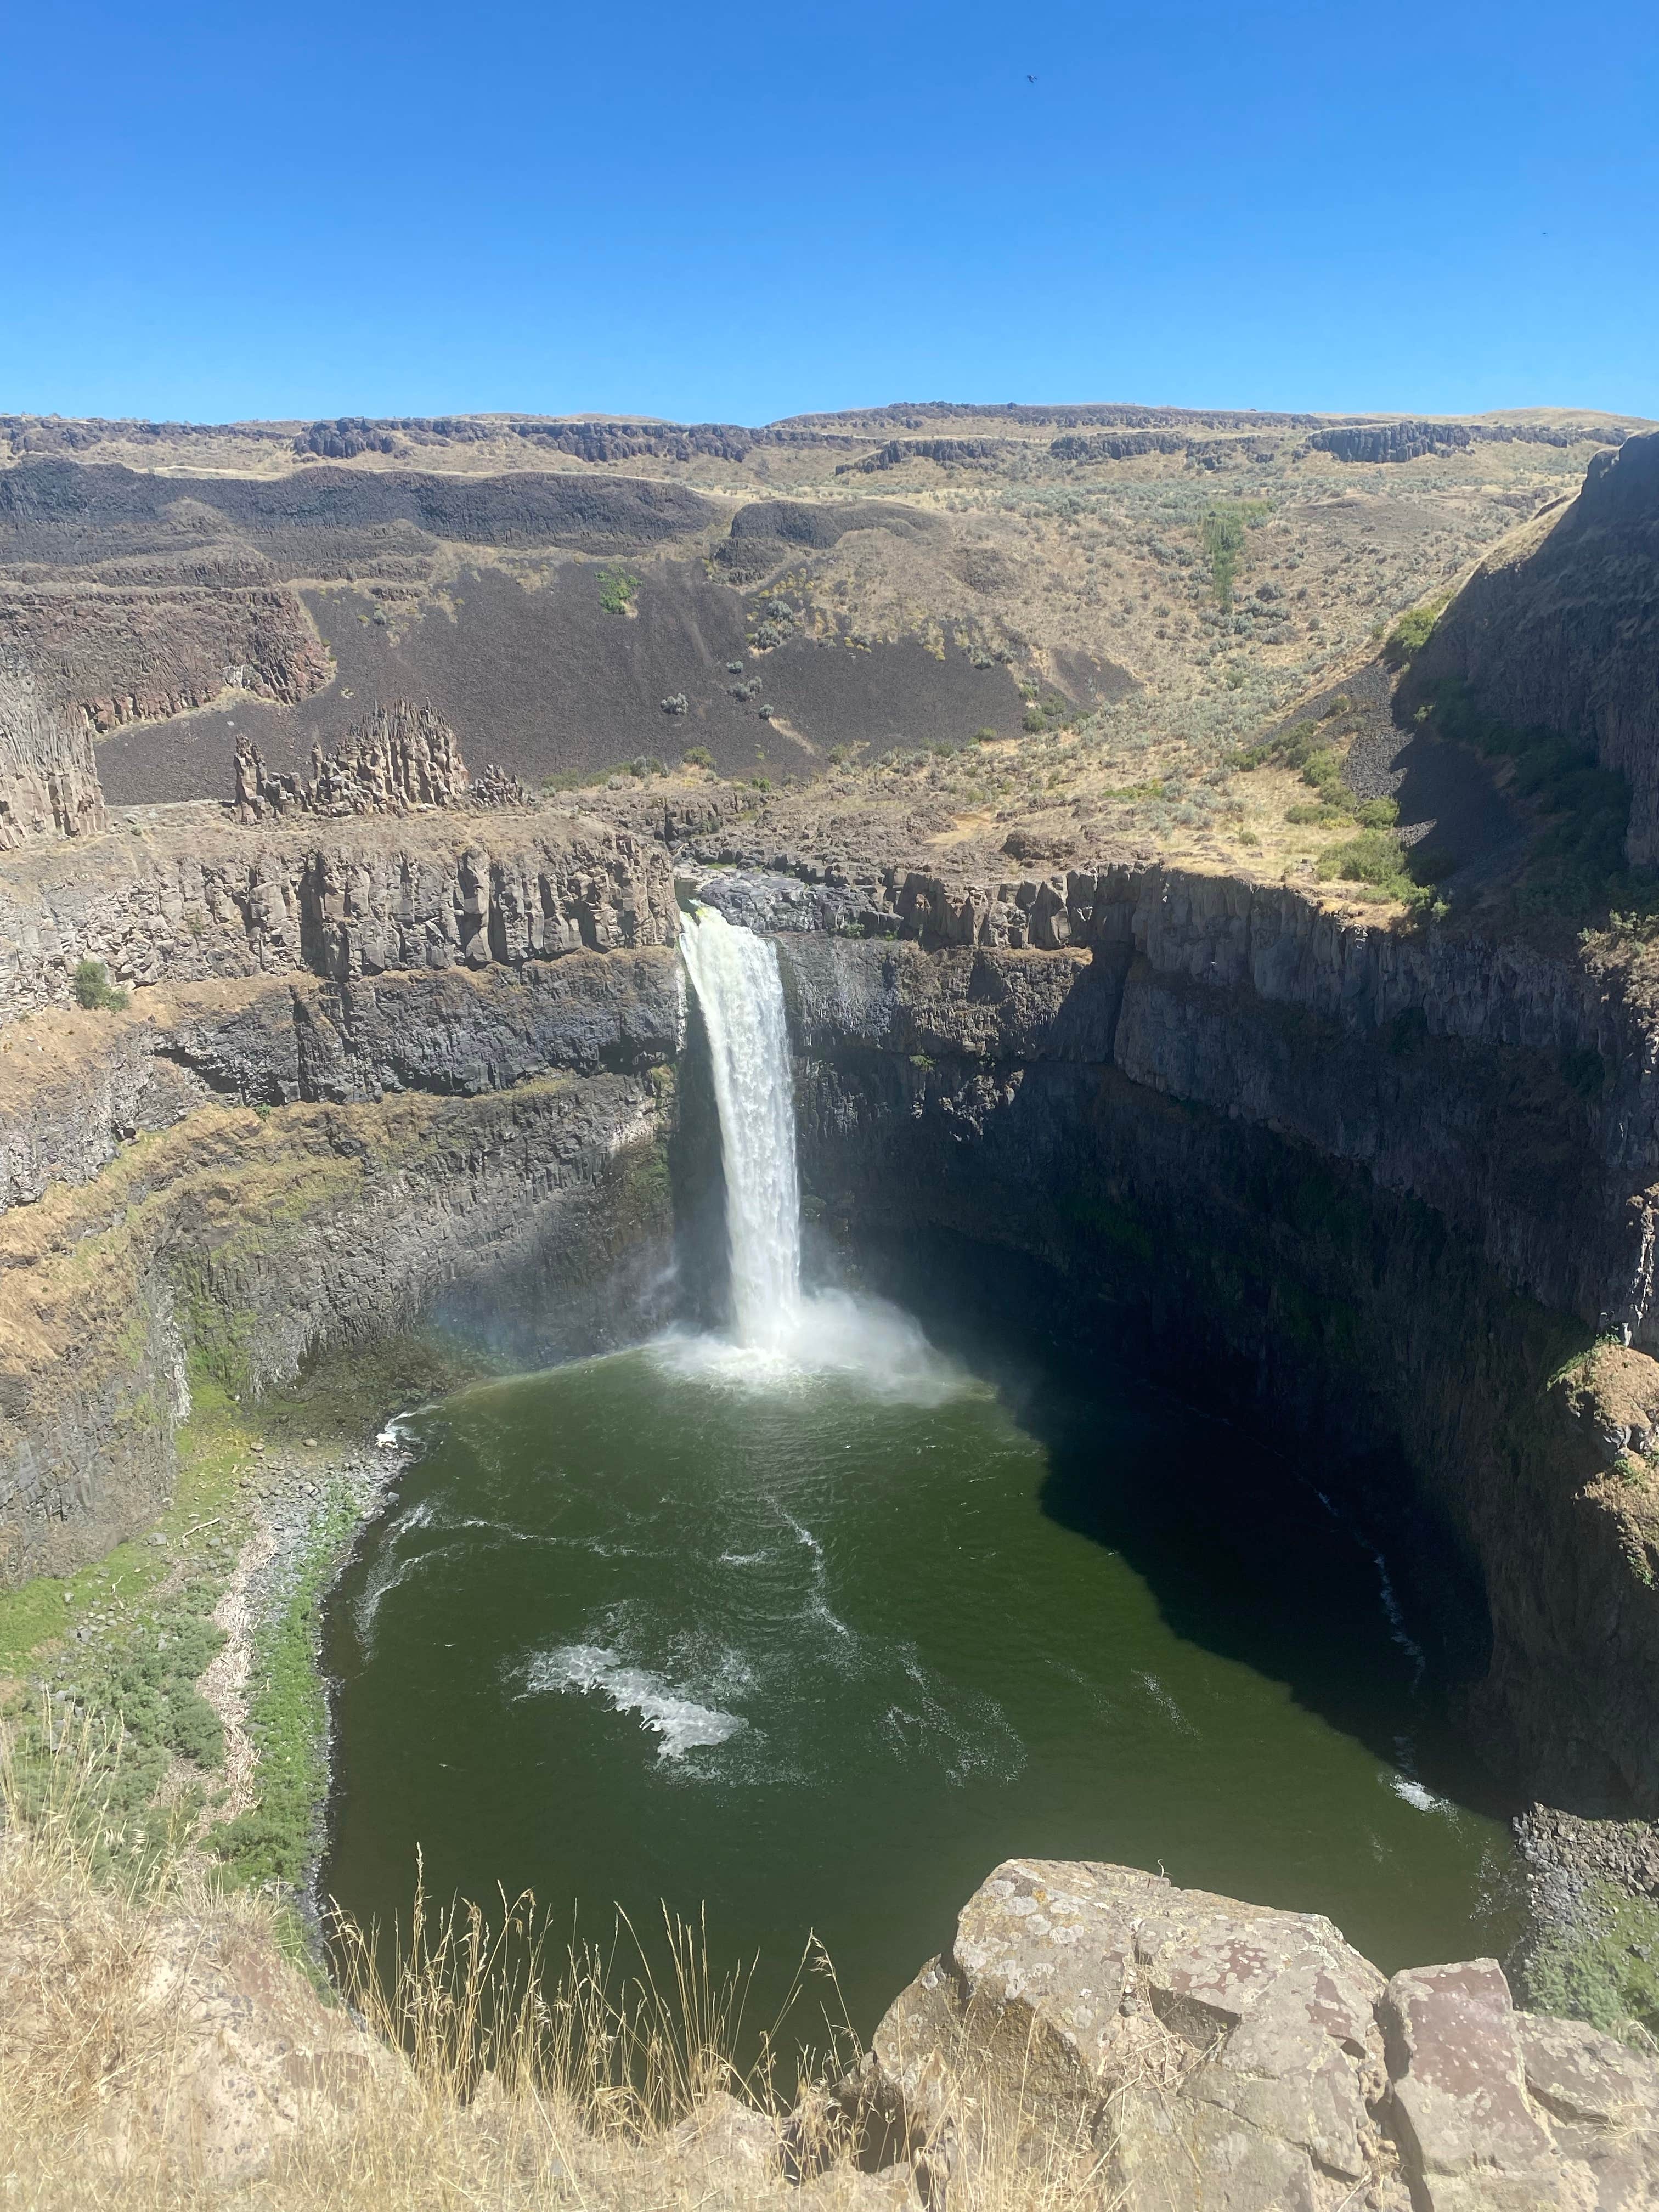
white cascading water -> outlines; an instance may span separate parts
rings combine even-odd
[[[731,925],[714,909],[699,907],[682,918],[680,946],[708,1033],[722,1142],[735,1339],[744,1348],[776,1352],[793,1346],[801,1329],[799,1199],[786,1010],[775,949],[771,941]]]
[[[672,1334],[657,1343],[658,1356],[678,1371],[744,1389],[792,1387],[814,1376],[838,1376],[872,1395],[936,1404],[963,1387],[965,1377],[933,1350],[915,1320],[883,1301],[827,1289],[809,1297],[801,1293],[799,1195],[787,1015],[775,945],[700,905],[682,918],[680,947],[708,1035],[723,1151],[734,1324],[730,1340]]]

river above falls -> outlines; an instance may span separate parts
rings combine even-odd
[[[808,1371],[738,1358],[711,1340],[678,1340],[476,1388],[409,1418],[415,1462],[333,1595],[326,1638],[335,1687],[335,1789],[323,1888],[362,1922],[406,1919],[422,1852],[428,1896],[492,1901],[530,1887],[556,1918],[604,1937],[619,1903],[639,1927],[705,1911],[713,1960],[763,1960],[754,2009],[767,2018],[811,1933],[829,1949],[853,2024],[861,2033],[951,1929],[956,1909],[1006,1856],[1091,1857],[1164,1870],[1177,1882],[1328,1915],[1382,1966],[1506,1951],[1516,1932],[1511,1845],[1467,1755],[1443,1727],[1381,1561],[1317,1486],[1219,1424],[1109,1370],[1045,1373],[1013,1393],[932,1352],[902,1315],[843,1304],[825,1312],[870,1358]]]

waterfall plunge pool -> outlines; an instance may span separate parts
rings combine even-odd
[[[1382,1966],[1506,1951],[1517,1930],[1510,1841],[1468,1754],[1443,1724],[1378,1555],[1308,1477],[1132,1377],[967,1334],[948,1358],[897,1309],[836,1294],[802,1296],[787,1041],[772,948],[737,929],[689,922],[687,961],[705,1016],[725,1149],[735,1323],[729,1337],[685,1336],[474,1389],[410,1418],[415,1463],[333,1594],[325,1639],[334,1694],[335,1788],[322,1887],[362,1923],[406,1924],[421,1853],[428,1897],[493,1902],[526,1889],[593,1938],[608,1937],[617,1905],[644,1931],[668,1908],[706,1928],[716,1966],[761,1958],[750,2017],[769,2019],[811,1934],[828,1949],[853,2027],[866,2037],[897,1990],[949,1937],[955,1911],[1000,1859],[1014,1855],[1114,1860],[1256,1901],[1326,1912]]]

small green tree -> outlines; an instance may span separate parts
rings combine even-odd
[[[111,984],[105,964],[100,961],[88,957],[80,962],[74,971],[71,986],[75,1000],[83,1009],[116,1011],[126,1007],[129,994],[124,989]]]
[[[1269,510],[1267,501],[1251,500],[1224,502],[1213,507],[1203,519],[1200,533],[1204,553],[1209,563],[1217,603],[1224,610],[1231,609],[1248,528],[1264,520]]]
[[[600,605],[604,610],[613,614],[625,614],[633,604],[639,589],[639,578],[622,568],[601,568],[599,572]]]

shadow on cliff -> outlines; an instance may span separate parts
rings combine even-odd
[[[1485,1603],[1455,1559],[1389,1557],[1339,1464],[1328,1458],[1292,1461],[1227,1417],[1206,1411],[1102,1353],[1098,1313],[1062,1278],[1027,1257],[940,1233],[870,1249],[871,1273],[924,1322],[934,1341],[991,1382],[1048,1458],[1041,1507],[1059,1523],[1118,1553],[1143,1577],[1170,1628],[1195,1644],[1285,1683],[1297,1704],[1363,1743],[1383,1764],[1444,1798],[1498,1818],[1516,1811],[1519,1800],[1482,1765],[1449,1718],[1449,1698],[1484,1656]],[[1401,1599],[1409,1578],[1438,1584],[1462,1616],[1444,1635]],[[1419,1527],[1409,1538],[1420,1550],[1433,1548],[1434,1532]]]

